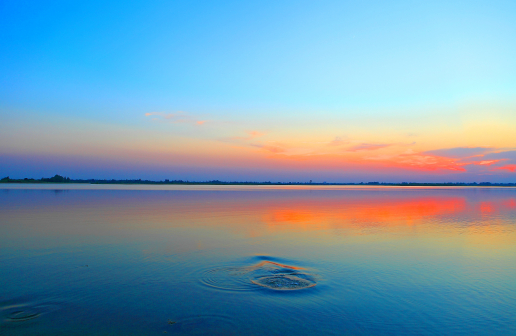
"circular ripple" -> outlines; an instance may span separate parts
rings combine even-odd
[[[17,310],[19,311],[14,311],[9,313],[7,317],[7,319],[13,322],[20,322],[25,321],[36,318],[41,314],[32,310],[25,310],[27,311]]]
[[[43,315],[55,311],[60,307],[52,303],[44,302],[20,302],[10,301],[12,302],[1,304],[0,302],[0,325],[4,323],[19,323],[39,318]]]
[[[208,270],[204,272],[200,280],[202,284],[211,287],[218,289],[234,291],[245,291],[254,290],[250,283],[247,275],[249,271],[244,267],[223,267]]]
[[[238,267],[225,267],[210,269],[203,272],[200,280],[202,284],[217,289],[235,291],[251,291],[259,289],[256,285],[276,290],[296,290],[313,287],[317,284],[313,277],[305,268],[282,264],[274,261],[264,260],[254,264]]]
[[[275,275],[258,277],[258,278],[251,280],[254,284],[275,290],[298,290],[313,287],[317,284],[315,282],[295,275],[289,274],[277,274]]]

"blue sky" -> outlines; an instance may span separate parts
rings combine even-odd
[[[124,140],[130,146],[135,138],[149,138],[150,133],[171,146],[161,151],[179,153],[178,143],[188,150],[189,159],[181,159],[190,168],[212,167],[214,171],[236,171],[250,179],[257,174],[244,165],[215,166],[199,147],[209,147],[222,158],[245,161],[248,156],[257,158],[260,167],[281,159],[255,150],[267,147],[266,141],[282,143],[284,148],[297,148],[287,153],[308,153],[308,149],[298,149],[306,136],[310,142],[328,142],[338,137],[349,138],[353,146],[417,142],[416,153],[461,148],[488,147],[502,153],[516,147],[515,138],[497,138],[497,122],[514,126],[516,87],[516,4],[512,1],[316,1],[223,1],[113,1],[107,2],[33,1],[2,1],[0,10],[0,114],[2,118],[0,154],[51,155],[57,158],[55,166],[44,166],[51,171],[66,169],[69,176],[92,174],[58,165],[59,160],[70,160],[71,151],[42,152],[38,146],[43,143],[52,148],[82,132],[81,143],[92,160],[104,155],[92,139],[99,136],[105,148],[117,149],[117,142]],[[219,143],[221,138],[243,137],[250,132],[264,134],[260,147],[240,143],[232,152]],[[464,126],[479,116],[491,126],[489,141],[475,141]],[[152,121],[144,114],[157,112],[169,115],[179,111],[192,120],[207,121],[201,128],[169,118],[167,123]],[[159,172],[150,166],[143,173],[155,177],[175,173],[172,167]],[[290,164],[279,164],[264,176],[281,176]],[[94,171],[116,179],[116,172],[105,167]],[[331,176],[352,179],[361,174],[333,172]],[[404,140],[407,133],[426,134],[426,139]],[[311,149],[314,162],[327,151]],[[123,133],[118,139],[109,139],[109,129]],[[469,139],[461,143],[452,136],[454,126],[457,134]],[[359,160],[343,156],[342,165]],[[381,177],[382,167],[376,167],[371,174]],[[16,174],[5,167],[0,167],[1,174]],[[509,170],[497,179],[513,178]],[[444,128],[448,144],[439,139]],[[217,177],[208,173],[191,177]],[[136,159],[141,153],[125,154]],[[34,166],[34,175],[43,171]],[[431,172],[417,177],[430,178]]]

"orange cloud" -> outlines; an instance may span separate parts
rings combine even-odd
[[[370,156],[363,159],[368,160],[372,160],[381,162],[385,162],[389,166],[410,169],[429,171],[443,170],[462,171],[467,171],[464,167],[467,163],[458,163],[456,159],[449,158],[430,155],[425,155],[425,153],[417,153],[409,149],[403,153],[399,154],[383,155]]]
[[[251,146],[259,148],[276,154],[280,153],[284,153],[286,150],[285,148],[277,145],[269,145],[255,144],[251,144]]]
[[[266,134],[258,131],[247,131],[247,132],[250,136],[251,138],[260,137]]]
[[[422,169],[425,170],[445,170],[460,171],[465,172],[466,170],[463,165],[458,163],[453,160],[448,159],[439,157],[421,155],[415,154],[417,155],[412,155],[398,158],[399,162],[402,166]]]
[[[491,165],[495,163],[502,161],[500,160],[484,160],[486,161],[481,161],[478,163],[476,164],[481,165]]]
[[[494,167],[493,171],[496,170],[506,170],[512,172],[516,172],[516,164],[509,164],[511,165],[506,165],[501,167],[495,168]]]

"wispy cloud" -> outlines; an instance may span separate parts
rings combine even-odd
[[[145,117],[153,117],[152,120],[157,121],[175,123],[186,123],[198,125],[202,125],[208,121],[206,120],[200,120],[183,111],[179,111],[174,113],[156,112],[151,112],[145,113]]]
[[[310,156],[315,154],[313,149],[304,147],[292,146],[274,142],[266,144],[258,143],[254,143],[250,146],[255,147],[273,154],[279,154],[287,156],[296,156],[303,157]]]
[[[508,160],[512,162],[516,163],[516,150],[499,149],[495,151],[496,152],[486,154],[481,158],[484,160]]]
[[[231,142],[240,143],[252,140],[258,137],[263,137],[266,133],[261,132],[257,131],[247,131],[245,133],[248,135],[244,136],[237,136],[220,138],[217,140],[224,142]]]
[[[495,168],[491,171],[502,170],[506,170],[512,172],[516,172],[516,164],[509,164],[511,165],[507,165],[500,167]]]
[[[278,145],[260,144],[251,144],[250,146],[259,148],[272,153],[277,154],[284,153],[286,152],[286,148],[283,147]]]
[[[397,164],[406,165],[428,169],[441,169],[461,171],[474,171],[477,173],[487,173],[502,170],[507,170],[513,172],[516,167],[516,151],[505,148],[483,147],[457,147],[453,148],[426,151],[418,153],[411,152],[383,158],[384,159]],[[378,157],[368,158],[369,159],[381,160],[382,158]]]
[[[426,155],[423,153],[411,153],[409,154],[402,154],[392,159],[395,163],[421,169],[428,170],[445,170],[460,171],[465,172],[464,164],[457,163],[455,160],[448,158],[434,156],[430,155]]]
[[[376,150],[392,146],[392,144],[375,144],[363,143],[358,145],[357,145],[347,149],[347,151],[351,152],[362,151],[369,151]]]
[[[425,152],[416,152],[410,148],[398,154],[381,154],[364,157],[365,160],[383,161],[389,165],[405,168],[430,171],[447,170],[464,172],[467,170],[463,167],[468,163],[458,163],[456,159],[429,155],[425,154]]]
[[[420,154],[425,155],[429,155],[441,159],[448,159],[453,161],[457,165],[468,167],[468,170],[475,170],[474,166],[479,167],[485,167],[481,172],[491,172],[504,169],[511,171],[512,167],[516,165],[516,151],[512,148],[480,147],[458,147],[456,148],[452,148],[427,151]],[[503,168],[499,166],[504,165]]]
[[[327,144],[330,146],[338,146],[348,144],[350,141],[346,139],[342,139],[342,137],[337,136],[338,137],[334,137],[336,138]]]
[[[494,148],[486,147],[458,147],[454,148],[450,148],[434,150],[426,151],[421,154],[436,156],[452,158],[465,158],[482,155],[493,152],[497,149]]]
[[[479,165],[492,165],[501,161],[503,160],[484,160],[477,163]]]

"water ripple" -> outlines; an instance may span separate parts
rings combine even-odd
[[[12,323],[21,323],[33,320],[39,318],[43,315],[58,310],[59,306],[55,303],[51,302],[25,302],[21,300],[12,300],[4,302],[0,302],[0,326]]]
[[[275,290],[297,290],[309,288],[316,286],[317,282],[316,280],[317,276],[305,268],[286,264],[278,262],[273,258],[256,257],[253,264],[249,265],[210,268],[201,272],[200,281],[203,285],[222,290],[235,291],[254,291],[265,288]]]

